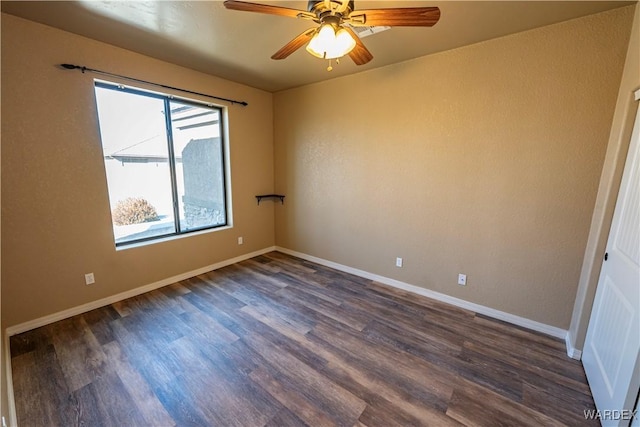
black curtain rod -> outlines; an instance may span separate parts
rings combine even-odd
[[[244,106],[248,106],[248,103],[244,101],[240,101],[221,97],[215,96],[193,91],[162,84],[155,83],[135,78],[112,73],[77,65],[69,64],[59,64],[62,68],[70,70],[74,69],[78,69],[82,71],[82,73],[89,72],[120,78],[140,83],[152,85],[164,88],[183,92],[206,97]]]

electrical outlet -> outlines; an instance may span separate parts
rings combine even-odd
[[[238,245],[242,245],[243,243],[243,237],[238,237]]]
[[[458,285],[466,286],[466,282],[467,278],[466,274],[459,274],[458,277]]]
[[[89,273],[85,274],[85,281],[86,285],[90,285],[95,283],[95,278],[93,273]]]
[[[396,267],[402,267],[403,265],[403,258],[397,257],[396,260]]]

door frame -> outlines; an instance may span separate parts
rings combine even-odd
[[[615,206],[632,134],[635,119],[640,103],[640,88],[637,79],[633,79],[633,83],[626,82],[623,76],[623,85],[626,89],[621,88],[617,107],[614,116],[593,214],[571,319],[570,326],[565,336],[565,343],[568,356],[577,360],[581,360],[588,325],[602,265],[602,260],[604,255],[613,218],[613,213]],[[640,6],[637,12],[640,21]]]

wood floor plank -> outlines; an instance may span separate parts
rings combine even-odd
[[[114,336],[110,327],[110,323],[115,320],[121,317],[114,308],[110,306],[105,306],[82,314],[82,317],[94,336],[100,344],[105,344],[115,340]]]
[[[447,402],[453,391],[451,380],[453,376],[433,364],[397,350],[380,346],[373,346],[364,340],[353,340],[353,333],[345,329],[341,330],[323,324],[318,326],[309,334],[310,338],[318,339],[327,346],[333,347],[338,354],[355,359],[357,363],[367,367],[372,372],[381,372],[388,387],[397,386],[414,393],[421,390],[435,406],[439,406],[436,402],[442,401]]]
[[[103,346],[104,351],[108,358],[108,362],[120,379],[136,407],[139,411],[147,426],[175,426],[175,422],[168,413],[151,388],[142,376],[129,362],[117,342],[111,342]],[[111,393],[112,389],[107,392]]]
[[[76,316],[54,323],[51,327],[51,337],[61,367],[70,391],[75,391],[89,384],[95,379],[104,374],[106,357],[98,341],[84,320],[83,316]]]
[[[409,406],[408,411],[401,408],[407,404],[394,405],[381,396],[376,396],[366,408],[358,420],[368,426],[401,427],[409,426],[422,427],[434,426],[443,427],[457,427],[463,425],[452,418],[437,414],[431,413],[418,407]]]
[[[133,427],[144,427],[148,426],[148,422],[143,418],[136,404],[132,399],[119,377],[114,372],[108,371],[107,372],[79,390],[74,391],[78,402],[91,402],[91,406],[87,404],[83,406],[85,411],[92,413],[92,423],[86,423],[89,425],[102,425],[112,427],[118,427],[126,425]]]
[[[46,347],[52,344],[50,333],[51,328],[37,328],[12,337],[10,340],[10,350],[12,357],[17,357],[23,354],[29,353],[41,349],[46,349]]]
[[[459,385],[456,389],[447,410],[447,415],[468,426],[529,426],[533,427],[544,426],[561,426],[562,423],[532,409],[519,404],[487,389],[471,381],[459,380]]]
[[[446,392],[449,396],[441,396],[443,385],[439,385],[440,391],[436,391],[425,384],[431,382],[424,370],[421,375],[410,380],[404,375],[391,372],[384,366],[371,367],[367,362],[343,353],[337,356],[327,364],[323,371],[324,375],[362,399],[368,404],[365,410],[365,418],[359,419],[369,425],[390,425],[395,424],[390,420],[396,420],[401,425],[429,425],[433,423],[437,425],[459,425],[455,421],[445,415],[448,401],[453,388]],[[373,423],[372,419],[378,419],[379,423]]]
[[[360,363],[353,360],[343,360],[338,356],[322,370],[323,374],[367,403],[366,407],[359,419],[369,425],[427,425],[431,422],[436,422],[440,425],[458,425],[452,419],[445,416],[446,403],[429,393],[415,386],[411,387],[390,385],[385,374],[373,374],[370,369],[362,368]]]
[[[136,313],[143,312],[148,309],[148,301],[143,295],[139,295],[134,297],[123,300],[116,302],[111,305],[118,313],[121,317],[125,317],[131,314]]]
[[[198,311],[194,312],[185,312],[180,318],[192,329],[195,336],[204,341],[215,343],[227,344],[235,341],[240,338],[213,318]]]
[[[171,298],[164,293],[161,289],[156,289],[143,295],[149,300],[150,305],[161,312],[168,311],[172,313],[177,316],[185,313],[185,309],[182,304],[180,304],[178,298]]]
[[[184,281],[187,285],[188,289],[191,291],[189,295],[185,295],[185,298],[190,297],[199,296],[201,301],[207,301],[217,308],[229,312],[245,306],[246,304],[230,296],[221,289],[221,284],[216,280],[217,276],[212,274],[206,274]]]
[[[321,270],[321,266],[316,264],[307,262],[303,260],[285,255],[278,252],[270,252],[263,257],[278,261],[278,266],[284,270],[290,270],[293,272],[305,274],[314,274],[320,270]]]
[[[282,289],[276,293],[275,299],[289,306],[294,307],[303,312],[308,312],[310,317],[317,320],[319,315],[332,319],[358,331],[362,331],[371,319],[363,313],[346,310],[339,305],[332,304],[322,299],[309,294],[299,295],[299,293],[287,287]]]
[[[558,360],[562,366],[561,370],[571,374],[580,381],[584,375],[580,363],[566,357],[566,349],[562,341],[548,336],[513,325],[509,328],[505,328],[506,323],[495,319],[488,319],[484,317],[476,316],[473,322],[460,332],[466,340],[481,343],[489,341],[497,347],[502,346],[515,349],[520,348],[527,348],[527,353],[541,361],[548,363]]]
[[[52,345],[48,348],[22,354],[12,358],[12,369],[14,373],[14,396],[16,403],[16,408],[20,425],[44,425],[49,419],[58,424],[60,420],[57,405],[61,402],[54,400],[56,396],[63,396],[69,394],[63,381],[59,381],[63,376],[61,369],[51,367],[52,359],[55,359],[55,351]],[[50,368],[51,373],[49,378],[45,378]],[[54,399],[47,399],[50,395]]]
[[[467,321],[476,317],[475,313],[469,310],[453,306],[428,298],[416,298],[416,294],[405,290],[397,288],[393,288],[378,282],[372,281],[365,286],[375,291],[376,293],[390,297],[395,300],[420,305],[429,310],[424,314],[435,315],[440,314],[445,315],[447,319],[456,318]]]
[[[231,299],[228,295],[221,292],[224,296],[224,298],[214,297],[210,294],[203,293],[197,290],[195,290],[187,295],[181,297],[198,310],[235,334],[238,335],[237,322],[234,318],[236,307],[227,308],[224,304],[226,303],[225,299]],[[244,307],[244,305],[235,299],[235,302],[240,304],[239,307]]]
[[[521,351],[517,348],[509,349],[500,346],[484,345],[474,342],[464,342],[464,347],[485,355],[492,360],[496,361],[500,361],[510,365],[519,372],[520,377],[526,382],[533,384],[552,383],[558,388],[562,388],[565,392],[561,393],[559,397],[561,399],[565,396],[584,398],[590,402],[591,400],[589,388],[585,378],[578,380],[574,379],[574,361],[566,359],[564,364],[554,362],[553,369],[548,369],[550,365],[545,361],[541,361],[537,360],[535,364],[531,362],[539,357],[529,358],[530,351]],[[566,367],[558,373],[558,367]],[[569,376],[566,374],[572,372]]]
[[[337,296],[333,296],[327,293],[327,289],[326,286],[318,282],[315,276],[313,281],[309,280],[305,282],[303,278],[296,277],[288,273],[277,273],[274,277],[278,280],[287,285],[286,288],[296,293],[302,297],[310,295],[323,300],[336,306],[340,306],[342,304],[342,300]]]
[[[421,345],[425,345],[430,349],[452,355],[459,355],[462,349],[464,342],[463,338],[458,335],[450,333],[437,326],[435,326],[427,322],[417,320],[408,324],[404,322],[393,321],[389,319],[381,318],[376,318],[370,322],[365,331],[363,331],[365,335],[370,336],[374,334],[399,342],[409,343],[413,341],[418,344],[421,353],[425,350]]]
[[[161,288],[159,289],[163,292],[169,297],[175,297],[184,295],[190,292],[189,289],[184,286],[181,282],[176,282],[178,283],[171,284]]]
[[[461,377],[481,386],[498,394],[506,397],[515,402],[522,402],[523,398],[523,386],[519,371],[514,367],[500,360],[489,358],[482,354],[466,348],[464,348],[459,358],[461,363],[455,368]]]
[[[284,406],[298,418],[302,419],[305,424],[312,426],[332,426],[337,424],[327,414],[312,401],[305,396],[298,393],[293,389],[281,384],[266,368],[259,368],[250,374],[250,378],[259,385]]]
[[[283,408],[277,412],[272,419],[267,422],[264,427],[299,427],[306,426],[310,425],[306,423],[287,408]]]
[[[111,419],[103,419],[103,415],[99,408],[98,397],[95,391],[89,383],[87,385],[77,390],[73,391],[72,395],[74,400],[77,402],[76,412],[77,416],[75,420],[71,421],[67,424],[54,424],[60,426],[64,426],[68,425],[73,426],[89,426],[104,427],[113,425]]]
[[[184,387],[184,382],[179,376],[176,379],[166,383],[161,384],[154,388],[154,392],[172,418],[178,426],[205,426],[210,425],[202,411],[198,406],[197,402],[192,401],[187,398],[187,392]]]
[[[268,294],[263,294],[252,288],[238,283],[228,283],[223,289],[235,298],[247,304],[241,310],[247,312],[257,313],[264,317],[277,319],[284,324],[288,325],[293,329],[304,334],[313,328],[314,322],[305,314],[299,311],[292,310],[290,306],[282,304]],[[249,283],[256,283],[252,281]]]
[[[187,336],[176,342],[172,343],[171,350],[180,362],[182,367],[180,373],[185,393],[184,397],[194,403],[201,411],[209,425],[239,426],[263,425],[278,412],[279,407],[274,405],[274,401],[265,393],[261,393],[248,378],[235,372],[232,364],[218,352],[214,346],[202,346]]]
[[[251,264],[246,261],[244,262],[226,267],[224,271],[220,272],[231,280],[238,282],[244,283],[251,280],[254,288],[267,294],[278,291],[287,285],[274,278],[271,275],[265,274],[258,270],[250,268]]]
[[[479,325],[485,330],[499,332],[500,337],[511,339],[523,339],[530,345],[532,345],[541,350],[545,350],[550,355],[556,357],[566,350],[564,342],[545,334],[512,324],[480,314],[474,315],[474,322]]]
[[[245,313],[244,311],[240,311],[237,317],[241,320],[246,332],[242,335],[241,344],[247,348],[251,348],[252,340],[255,336],[263,337],[278,347],[280,351],[285,352],[308,364],[308,365],[317,367],[324,366],[327,361],[326,357],[329,353],[309,340],[307,334],[301,334],[294,330],[270,318],[262,317],[257,318]],[[262,358],[256,362],[258,366],[264,365],[266,361],[257,348],[253,353],[260,354]]]
[[[135,320],[124,318],[113,322],[112,327],[120,347],[131,364],[149,384],[152,390],[159,389],[168,384],[176,381],[179,365],[168,358],[165,347],[161,345],[159,345],[143,333],[137,333],[136,328],[131,325]]]
[[[365,408],[366,403],[345,389],[324,376],[314,368],[306,364],[288,353],[279,351],[278,347],[256,334],[248,344],[262,355],[271,367],[270,371],[281,384],[287,383],[289,392],[304,396],[311,401],[339,425],[353,425]],[[302,415],[294,411],[298,416]]]
[[[587,419],[584,417],[580,417],[584,410],[595,410],[594,403],[590,396],[583,396],[583,398],[578,398],[572,397],[572,393],[568,393],[564,390],[557,387],[550,381],[546,384],[542,385],[534,385],[524,382],[523,387],[523,405],[569,426],[591,426],[596,427],[600,425],[597,419]]]
[[[567,358],[563,341],[401,290],[278,252],[271,252],[12,337],[10,343],[17,414],[21,426],[240,426],[253,427],[308,426],[386,427],[401,426],[520,426],[589,425],[582,414],[595,407],[580,363]]]
[[[448,342],[442,342],[438,340],[433,340],[421,334],[412,333],[400,328],[395,328],[374,320],[362,331],[368,341],[377,345],[387,346],[403,353],[410,354],[426,361],[442,367],[446,369],[454,369],[457,360],[462,350],[462,342],[459,346]]]

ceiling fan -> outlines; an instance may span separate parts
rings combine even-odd
[[[242,11],[255,12],[310,20],[320,25],[303,32],[284,46],[270,58],[277,60],[284,59],[307,43],[306,51],[319,58],[331,60],[336,59],[348,54],[357,66],[368,63],[373,57],[352,28],[362,26],[434,26],[440,18],[440,11],[438,7],[418,7],[375,9],[355,10],[354,0],[310,0],[306,11],[283,7],[248,2],[236,0],[226,0],[223,5],[228,9]],[[327,70],[332,70],[331,63]]]

